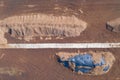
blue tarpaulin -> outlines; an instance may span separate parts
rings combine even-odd
[[[104,71],[108,71],[109,67],[109,65],[107,66],[102,70]]]
[[[88,54],[80,54],[78,55],[77,55],[68,59],[67,61],[63,61],[59,59],[60,64],[61,63],[63,63],[64,66],[68,68],[70,68],[69,62],[76,64],[75,65],[75,72],[82,71],[80,72],[87,73],[91,71],[91,70],[97,66],[101,66],[105,64],[105,62],[104,57],[102,57],[99,63],[94,63],[93,58],[92,60],[92,55]],[[103,71],[107,71],[109,68],[109,66],[106,66],[103,70]],[[79,66],[80,66],[80,67],[79,68]]]

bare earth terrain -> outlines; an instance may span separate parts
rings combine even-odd
[[[0,18],[3,19],[7,17],[8,17],[21,14],[30,13],[35,13],[52,14],[58,16],[64,15],[66,16],[70,15],[68,16],[74,15],[79,18],[87,22],[88,23],[88,27],[80,36],[72,38],[66,38],[62,40],[58,39],[59,40],[39,40],[39,38],[37,38],[37,40],[30,41],[33,42],[116,42],[120,41],[120,34],[118,33],[111,32],[107,30],[106,29],[106,22],[113,19],[120,17],[120,0],[99,0],[101,1],[95,0],[72,0],[74,1],[68,0],[32,0],[1,0],[0,13]],[[23,42],[25,41],[16,40],[12,38],[7,35],[5,36],[9,39],[9,43],[19,42]]]
[[[18,75],[18,74],[11,76],[7,74],[1,75],[0,74],[0,79],[3,80],[78,80],[82,79],[89,80],[120,80],[120,68],[119,70],[120,64],[120,58],[119,60],[120,54],[119,56],[120,49],[82,49],[79,51],[90,51],[88,50],[96,51],[94,50],[101,51],[109,51],[113,53],[116,59],[116,60],[113,66],[109,72],[107,74],[103,75],[93,76],[83,75],[79,75],[66,68],[62,65],[57,62],[56,60],[55,53],[61,51],[73,52],[77,52],[79,50],[77,49],[47,49],[25,50],[18,50],[12,49],[14,50],[0,50],[1,53],[0,56],[4,54],[4,55],[0,60],[0,68],[7,68],[5,67],[13,68],[17,68],[20,72],[21,70],[21,74]],[[12,71],[11,72],[12,74]]]
[[[113,19],[120,17],[120,0],[0,0],[0,20],[11,16],[23,14],[28,13],[38,13],[49,14],[53,14],[57,16],[62,15],[69,16],[74,15],[80,19],[84,20],[88,23],[88,27],[87,28],[80,36],[76,37],[64,38],[66,39],[60,40],[62,39],[54,40],[39,40],[37,37],[36,40],[31,41],[29,41],[33,43],[40,42],[40,43],[47,42],[120,42],[120,33],[116,33],[106,30],[106,22]],[[71,52],[78,51],[78,49],[36,49],[32,50],[18,49],[3,49],[1,50],[0,51],[0,80],[120,80],[120,49],[80,49],[80,51],[90,51],[88,50],[97,51],[109,51],[113,53],[116,59],[114,66],[111,69],[107,74],[103,75],[96,76],[80,75],[76,74],[59,64],[56,59],[55,54],[56,52],[63,51]],[[9,34],[6,34],[6,38],[7,38],[9,43],[27,43],[24,41],[15,39],[9,36]]]

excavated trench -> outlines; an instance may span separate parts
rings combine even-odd
[[[0,28],[2,29],[2,33],[4,33],[0,35],[1,36],[4,38],[3,36],[5,33],[9,33],[11,37],[17,38],[18,39],[22,39],[26,41],[29,41],[33,39],[33,37],[50,37],[52,40],[52,37],[57,37],[58,39],[60,38],[71,37],[75,37],[80,35],[82,31],[83,32],[86,29],[87,25],[87,23],[81,20],[74,16],[55,16],[51,14],[50,15],[40,14],[25,14],[27,15],[14,16],[3,19],[5,20],[0,21]]]

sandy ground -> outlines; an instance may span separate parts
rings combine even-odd
[[[3,80],[78,80],[82,79],[89,80],[120,80],[120,68],[119,70],[120,64],[120,58],[119,60],[120,55],[120,53],[119,55],[120,49],[82,49],[79,51],[90,51],[88,50],[97,51],[109,51],[113,53],[116,59],[114,66],[111,69],[107,74],[98,76],[97,76],[79,75],[66,68],[59,64],[56,60],[55,53],[61,51],[75,52],[79,50],[77,49],[47,49],[25,50],[18,50],[14,49],[10,50],[0,50],[0,57],[3,53],[4,55],[0,60],[0,68],[5,67],[12,67],[20,69],[24,72],[22,75],[16,76],[0,75],[0,79]]]
[[[1,0],[1,4],[5,4],[0,7],[0,18],[3,19],[10,16],[22,14],[27,13],[38,13],[38,12],[46,14],[63,15],[70,15],[68,16],[74,15],[83,20],[87,22],[88,24],[88,28],[81,34],[82,35],[77,37],[71,38],[66,38],[62,40],[46,40],[48,41],[43,40],[39,40],[39,38],[37,38],[37,40],[30,41],[33,42],[116,42],[120,41],[120,34],[118,33],[114,33],[107,30],[106,29],[106,22],[113,19],[120,17],[120,0],[84,0],[48,0]],[[9,42],[9,43],[20,42],[25,42],[23,41],[16,40],[8,36],[5,36],[8,38]]]

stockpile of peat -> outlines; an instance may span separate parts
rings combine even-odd
[[[59,38],[60,36],[60,38],[69,37],[75,37],[80,35],[82,31],[83,32],[86,29],[87,25],[87,23],[81,20],[74,16],[68,17],[70,16],[56,16],[52,15],[38,14],[28,14],[26,15],[14,16],[3,19],[5,20],[0,21],[0,28],[2,29],[3,33],[8,33],[13,37],[18,39],[22,39],[26,41],[28,41],[32,40],[32,38],[37,36],[44,37],[55,37]]]

